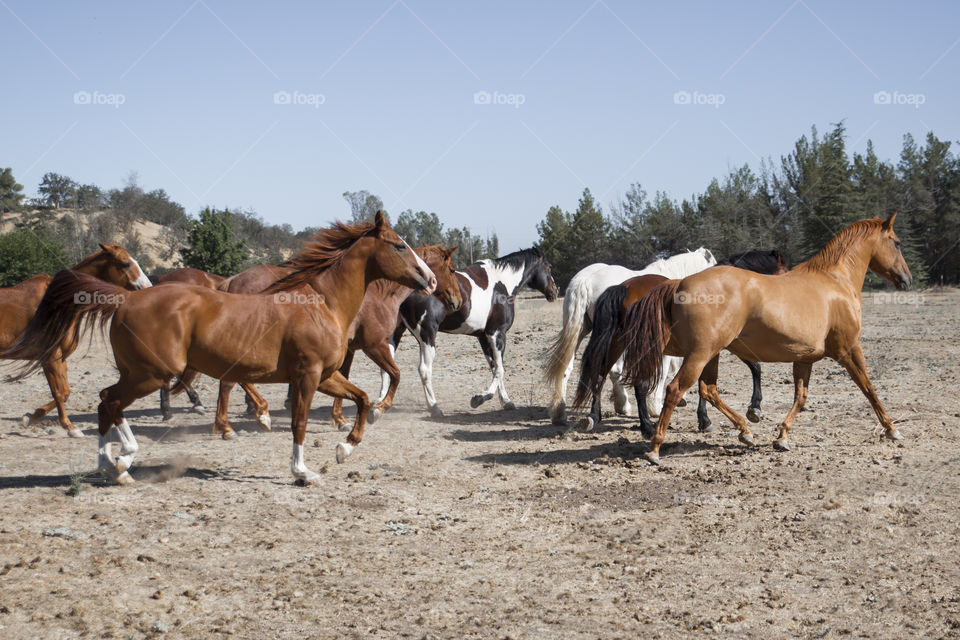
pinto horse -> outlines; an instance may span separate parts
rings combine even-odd
[[[354,400],[360,406],[352,432],[336,448],[336,460],[341,463],[361,441],[369,404],[366,394],[337,372],[346,352],[348,329],[360,307],[367,287],[378,278],[387,278],[430,294],[436,285],[435,275],[378,213],[373,224],[338,225],[318,232],[291,263],[294,270],[261,294],[238,295],[191,285],[168,285],[131,293],[86,275],[64,270],[54,278],[23,338],[11,349],[16,355],[36,354],[22,376],[37,367],[67,337],[78,338],[80,320],[105,324],[111,320],[109,335],[121,379],[101,392],[99,408],[99,467],[122,485],[133,481],[129,473],[138,445],[122,411],[134,401],[156,391],[189,367],[217,379],[288,384],[294,388],[291,427],[293,438],[291,470],[298,483],[311,484],[320,478],[304,464],[304,442],[310,406],[315,390]],[[74,303],[76,294],[87,292],[94,300],[85,304]],[[111,445],[116,437],[121,443],[120,456],[114,460]]]
[[[23,335],[52,279],[48,274],[40,274],[14,286],[0,289],[0,351],[9,348]],[[138,264],[125,249],[117,245],[100,244],[100,250],[88,256],[72,267],[73,271],[91,276],[130,290],[151,287],[150,283]],[[66,365],[66,358],[73,353],[77,345],[67,340],[40,363],[54,399],[22,418],[24,426],[30,426],[45,417],[55,406],[58,412],[59,422],[71,437],[83,437],[82,431],[73,425],[66,413],[65,404],[70,394]],[[27,358],[33,354],[24,354]]]
[[[155,285],[160,285],[174,283],[192,284],[216,290],[226,277],[206,272],[198,269],[188,267],[172,270],[162,274],[150,276],[150,281]],[[176,395],[181,391],[185,391],[192,405],[191,410],[195,413],[202,414],[206,411],[197,393],[192,387],[192,383],[196,376],[196,372],[190,372],[194,374],[190,377],[184,376],[179,378],[171,390],[170,384],[160,389],[160,402],[162,418],[165,422],[172,418],[170,406],[170,395]]]
[[[744,418],[723,402],[716,387],[719,353],[723,348],[746,360],[758,362],[793,362],[794,404],[780,425],[774,449],[788,451],[787,436],[797,415],[806,402],[812,364],[828,356],[845,368],[872,406],[888,439],[903,439],[880,402],[868,376],[860,339],[863,282],[868,268],[901,289],[909,288],[912,278],[893,228],[896,212],[884,221],[878,218],[855,221],[830,240],[820,252],[782,276],[769,276],[730,267],[717,267],[689,277],[660,284],[631,309],[625,324],[626,340],[625,371],[630,381],[653,381],[661,375],[663,353],[684,358],[679,371],[667,387],[667,395],[646,458],[656,465],[672,413],[684,391],[699,379],[699,393],[730,420],[739,431],[740,442],[752,446],[756,444]]]
[[[591,336],[583,355],[574,408],[579,409],[592,397],[591,413],[577,422],[580,431],[591,431],[601,420],[601,390],[608,372],[622,357],[624,345],[622,332],[623,322],[630,308],[657,285],[668,280],[664,276],[650,274],[631,278],[618,285],[609,288],[597,299],[594,310]],[[719,261],[717,266],[728,265],[768,274],[782,274],[789,270],[788,263],[778,251],[750,251],[729,256]],[[647,386],[645,381],[634,388],[638,409],[641,432],[649,438],[654,430],[649,413],[658,414],[663,402],[648,402]],[[753,376],[753,393],[747,413],[747,418],[754,422],[760,421],[762,396],[760,364],[744,361]],[[711,422],[706,412],[706,401],[700,397],[697,411],[699,430],[705,432],[712,431]],[[675,373],[681,363],[679,358],[665,356],[663,366],[664,371]]]
[[[671,278],[682,278],[716,264],[716,259],[708,249],[701,248],[656,261],[639,270],[632,270],[622,266],[596,263],[581,269],[569,282],[563,299],[563,321],[562,328],[549,349],[546,356],[545,379],[555,387],[548,411],[553,424],[566,425],[566,407],[565,402],[568,380],[573,370],[575,354],[580,344],[591,331],[595,304],[600,295],[609,287],[617,285],[631,277],[649,274],[655,274]],[[626,414],[630,412],[629,402],[620,379],[621,362],[609,371],[614,394],[615,409],[618,414]],[[656,402],[662,402],[662,390],[654,395]]]
[[[400,303],[414,292],[408,287],[393,281],[383,279],[374,282],[366,291],[362,304],[350,327],[347,351],[340,369],[341,374],[348,379],[355,350],[361,350],[380,367],[383,375],[380,394],[369,415],[368,422],[373,425],[390,407],[399,385],[400,371],[394,359],[395,351],[388,342],[395,328]],[[456,248],[447,249],[439,245],[425,246],[414,250],[426,263],[437,277],[437,286],[433,295],[453,312],[461,306],[460,291],[453,276],[454,268],[451,258]],[[236,436],[229,424],[227,411],[232,383],[221,382],[215,431],[228,440]],[[253,267],[247,275],[238,274],[235,281],[228,284],[228,291],[235,292],[247,286],[258,286],[284,266],[268,268]],[[269,426],[269,415],[266,411],[266,403],[251,384],[245,387],[256,411],[260,411],[259,402],[263,404],[260,420]],[[335,398],[332,410],[333,423],[340,429],[348,423],[342,412],[342,398]]]
[[[409,330],[419,342],[420,350],[419,370],[430,415],[435,418],[444,417],[432,387],[432,367],[436,352],[436,336],[438,332],[472,335],[478,339],[492,373],[492,382],[485,392],[473,396],[469,403],[474,409],[497,394],[504,409],[515,409],[505,389],[503,360],[507,333],[515,318],[515,296],[523,286],[527,286],[542,293],[551,303],[557,298],[558,289],[551,275],[551,267],[538,248],[530,248],[498,258],[479,261],[455,273],[462,300],[460,308],[452,313],[436,298],[411,295],[401,304],[399,317],[391,340],[392,348],[396,349],[405,331]]]

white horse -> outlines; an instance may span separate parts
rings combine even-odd
[[[568,381],[573,369],[575,354],[584,338],[590,333],[596,300],[608,287],[618,285],[630,278],[641,275],[656,274],[672,279],[681,279],[715,265],[717,260],[708,249],[701,247],[695,250],[658,260],[637,271],[622,266],[596,263],[583,268],[569,282],[563,300],[563,326],[547,353],[546,379],[554,385],[554,393],[548,411],[554,424],[566,425],[566,410],[565,399]],[[664,360],[664,372],[658,384],[647,396],[647,405],[650,415],[659,415],[665,392],[665,380],[672,379],[669,374],[679,369],[680,359],[666,356]],[[622,357],[611,370],[609,376],[613,386],[615,411],[622,415],[630,412],[630,403],[621,381]]]

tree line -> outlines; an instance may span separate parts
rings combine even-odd
[[[792,150],[777,162],[764,161],[756,171],[745,165],[711,181],[704,192],[678,202],[659,190],[650,197],[638,182],[631,186],[606,216],[589,190],[585,189],[574,212],[566,212],[558,206],[551,207],[537,227],[540,247],[553,265],[554,278],[562,288],[579,269],[593,262],[615,263],[638,269],[656,259],[705,245],[719,257],[753,249],[778,249],[795,264],[813,255],[844,226],[855,220],[899,212],[895,228],[916,284],[960,284],[960,160],[947,143],[928,133],[922,145],[906,134],[897,163],[879,160],[870,141],[863,153],[847,154],[845,124],[837,123],[823,136],[815,128],[795,142]]]

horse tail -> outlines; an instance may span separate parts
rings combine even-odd
[[[625,343],[624,364],[624,375],[627,383],[648,382],[652,386],[656,385],[662,374],[663,351],[670,338],[671,308],[681,280],[670,280],[657,286],[629,309],[624,324]]]
[[[64,341],[77,342],[84,322],[89,326],[98,320],[101,330],[123,302],[129,292],[123,288],[83,273],[65,269],[56,274],[48,287],[24,333],[15,344],[0,354],[2,358],[28,361],[9,380],[19,380],[33,373],[60,348]]]
[[[599,393],[607,371],[606,364],[611,343],[620,323],[620,312],[627,293],[627,286],[615,285],[606,289],[597,300],[594,308],[592,332],[581,361],[580,376],[573,405],[576,410],[582,407],[590,397]]]
[[[574,357],[577,344],[587,316],[590,299],[587,279],[575,276],[568,285],[563,302],[563,327],[548,349],[546,359],[545,380],[557,386],[565,374],[568,365]]]

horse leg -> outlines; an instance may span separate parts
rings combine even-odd
[[[381,391],[381,396],[373,406],[369,416],[369,423],[374,424],[392,405],[400,380],[400,371],[394,359],[394,347],[385,340],[375,346],[363,350],[365,354],[380,367],[382,376]]]
[[[621,356],[612,366],[609,371],[609,376],[611,383],[614,402],[614,410],[617,415],[626,415],[630,413],[631,409],[628,397],[624,388],[622,380],[623,360]]]
[[[133,402],[152,393],[166,385],[166,381],[141,373],[139,378],[121,375],[121,379],[114,385],[103,390],[100,394],[101,402],[98,407],[99,438],[98,449],[98,466],[102,473],[110,477],[118,484],[131,484],[133,480],[129,473],[139,446],[123,414],[123,410]],[[121,445],[119,456],[114,460],[111,449],[112,443],[118,441]]]
[[[289,388],[291,399],[291,429],[293,436],[293,447],[291,461],[291,471],[297,484],[306,486],[320,481],[320,475],[311,471],[306,467],[304,457],[304,445],[308,416],[313,397],[319,385],[321,391],[328,392],[319,381],[320,375],[315,373],[310,373],[290,382]]]
[[[665,439],[667,428],[673,412],[683,395],[698,379],[703,368],[712,357],[707,354],[689,354],[684,359],[677,374],[671,382],[666,385],[666,392],[663,406],[660,412],[655,431],[651,440],[651,449],[644,457],[653,464],[660,464],[659,450]]]
[[[199,396],[192,386],[193,383],[199,375],[199,371],[192,369],[187,369],[178,377],[191,403],[191,412],[203,415],[206,410]]]
[[[645,439],[651,439],[654,434],[654,426],[649,415],[646,400],[649,386],[648,382],[644,381],[635,383],[634,388],[635,397],[638,407],[638,413],[641,433]]]
[[[370,405],[367,394],[339,373],[335,373],[320,383],[318,389],[322,392],[335,397],[349,398],[357,404],[357,415],[352,429],[347,436],[346,441],[338,444],[336,448],[336,461],[341,464],[351,453],[355,447],[361,443],[364,429]]]
[[[498,393],[502,408],[505,410],[516,410],[516,405],[510,399],[505,387],[505,368],[504,363],[505,359],[506,331],[502,329],[497,332],[493,347],[495,368],[498,384]]]
[[[668,381],[673,379],[679,370],[682,363],[682,358],[671,356],[664,356],[662,366],[662,374],[656,384],[652,388],[648,388],[647,397],[647,409],[650,416],[658,416],[664,403]],[[682,395],[676,406],[685,406]]]
[[[169,383],[160,388],[160,407],[162,420],[167,421],[172,418],[172,414],[170,404],[170,396],[171,384]]]
[[[874,410],[887,437],[893,440],[902,440],[903,437],[893,424],[881,403],[867,374],[865,359],[860,344],[855,344],[848,353],[837,361],[846,369],[848,373],[867,398]]]
[[[738,438],[743,444],[755,446],[755,442],[747,424],[746,419],[735,411],[721,399],[717,386],[719,353],[707,362],[702,371],[699,381],[699,388],[700,396],[708,401],[718,410],[733,423],[734,427],[740,432]]]
[[[271,428],[271,418],[268,411],[268,405],[266,401],[254,386],[253,384],[247,383],[240,383],[241,387],[245,391],[246,395],[254,405],[254,414],[258,421],[265,430],[269,431]]]
[[[762,400],[761,377],[761,368],[760,363],[743,360],[751,372],[753,384],[753,390],[746,416],[750,421],[755,423],[759,422],[762,416],[761,404]]]
[[[57,409],[60,425],[65,429],[70,437],[83,437],[82,431],[73,425],[66,412],[65,404],[70,395],[70,390],[67,377],[66,362],[60,357],[47,362],[43,362],[42,367],[54,400],[38,409],[31,418],[28,424],[32,424],[36,415],[44,416],[54,405]]]
[[[574,350],[561,379],[555,382],[554,396],[552,400],[548,412],[551,418],[552,424],[559,426],[567,425],[565,400],[569,379],[574,369],[575,355],[584,339],[590,330],[584,326],[580,330]]]
[[[331,411],[331,416],[334,427],[340,430],[345,430],[346,426],[349,422],[344,416],[342,410],[344,400],[340,397],[335,397]],[[339,371],[344,377],[348,378],[352,364],[354,352],[348,349],[345,355]]]
[[[780,424],[777,438],[773,443],[774,448],[781,451],[789,451],[790,448],[786,441],[788,434],[797,415],[802,409],[807,399],[809,383],[812,367],[812,363],[794,362],[793,367],[793,373],[795,389],[794,403],[788,414]]]
[[[484,393],[475,395],[470,399],[470,406],[475,409],[492,398],[498,391],[500,385],[498,377],[498,367],[495,354],[499,355],[496,344],[496,336],[484,333],[478,337],[478,341],[492,373],[492,380],[490,385]]]
[[[411,332],[418,341],[420,348],[420,361],[418,369],[424,391],[425,397],[431,417],[435,419],[440,419],[444,417],[443,411],[439,408],[432,385],[432,368],[436,353],[435,341],[437,329],[436,325],[421,325],[415,330],[411,328]],[[395,332],[394,337],[397,343],[397,336]]]
[[[219,383],[219,388],[216,413],[214,425],[212,431],[213,435],[221,434],[222,439],[227,440],[234,439],[238,437],[236,433],[229,424],[228,413],[229,399],[230,393],[236,383],[221,380]]]

